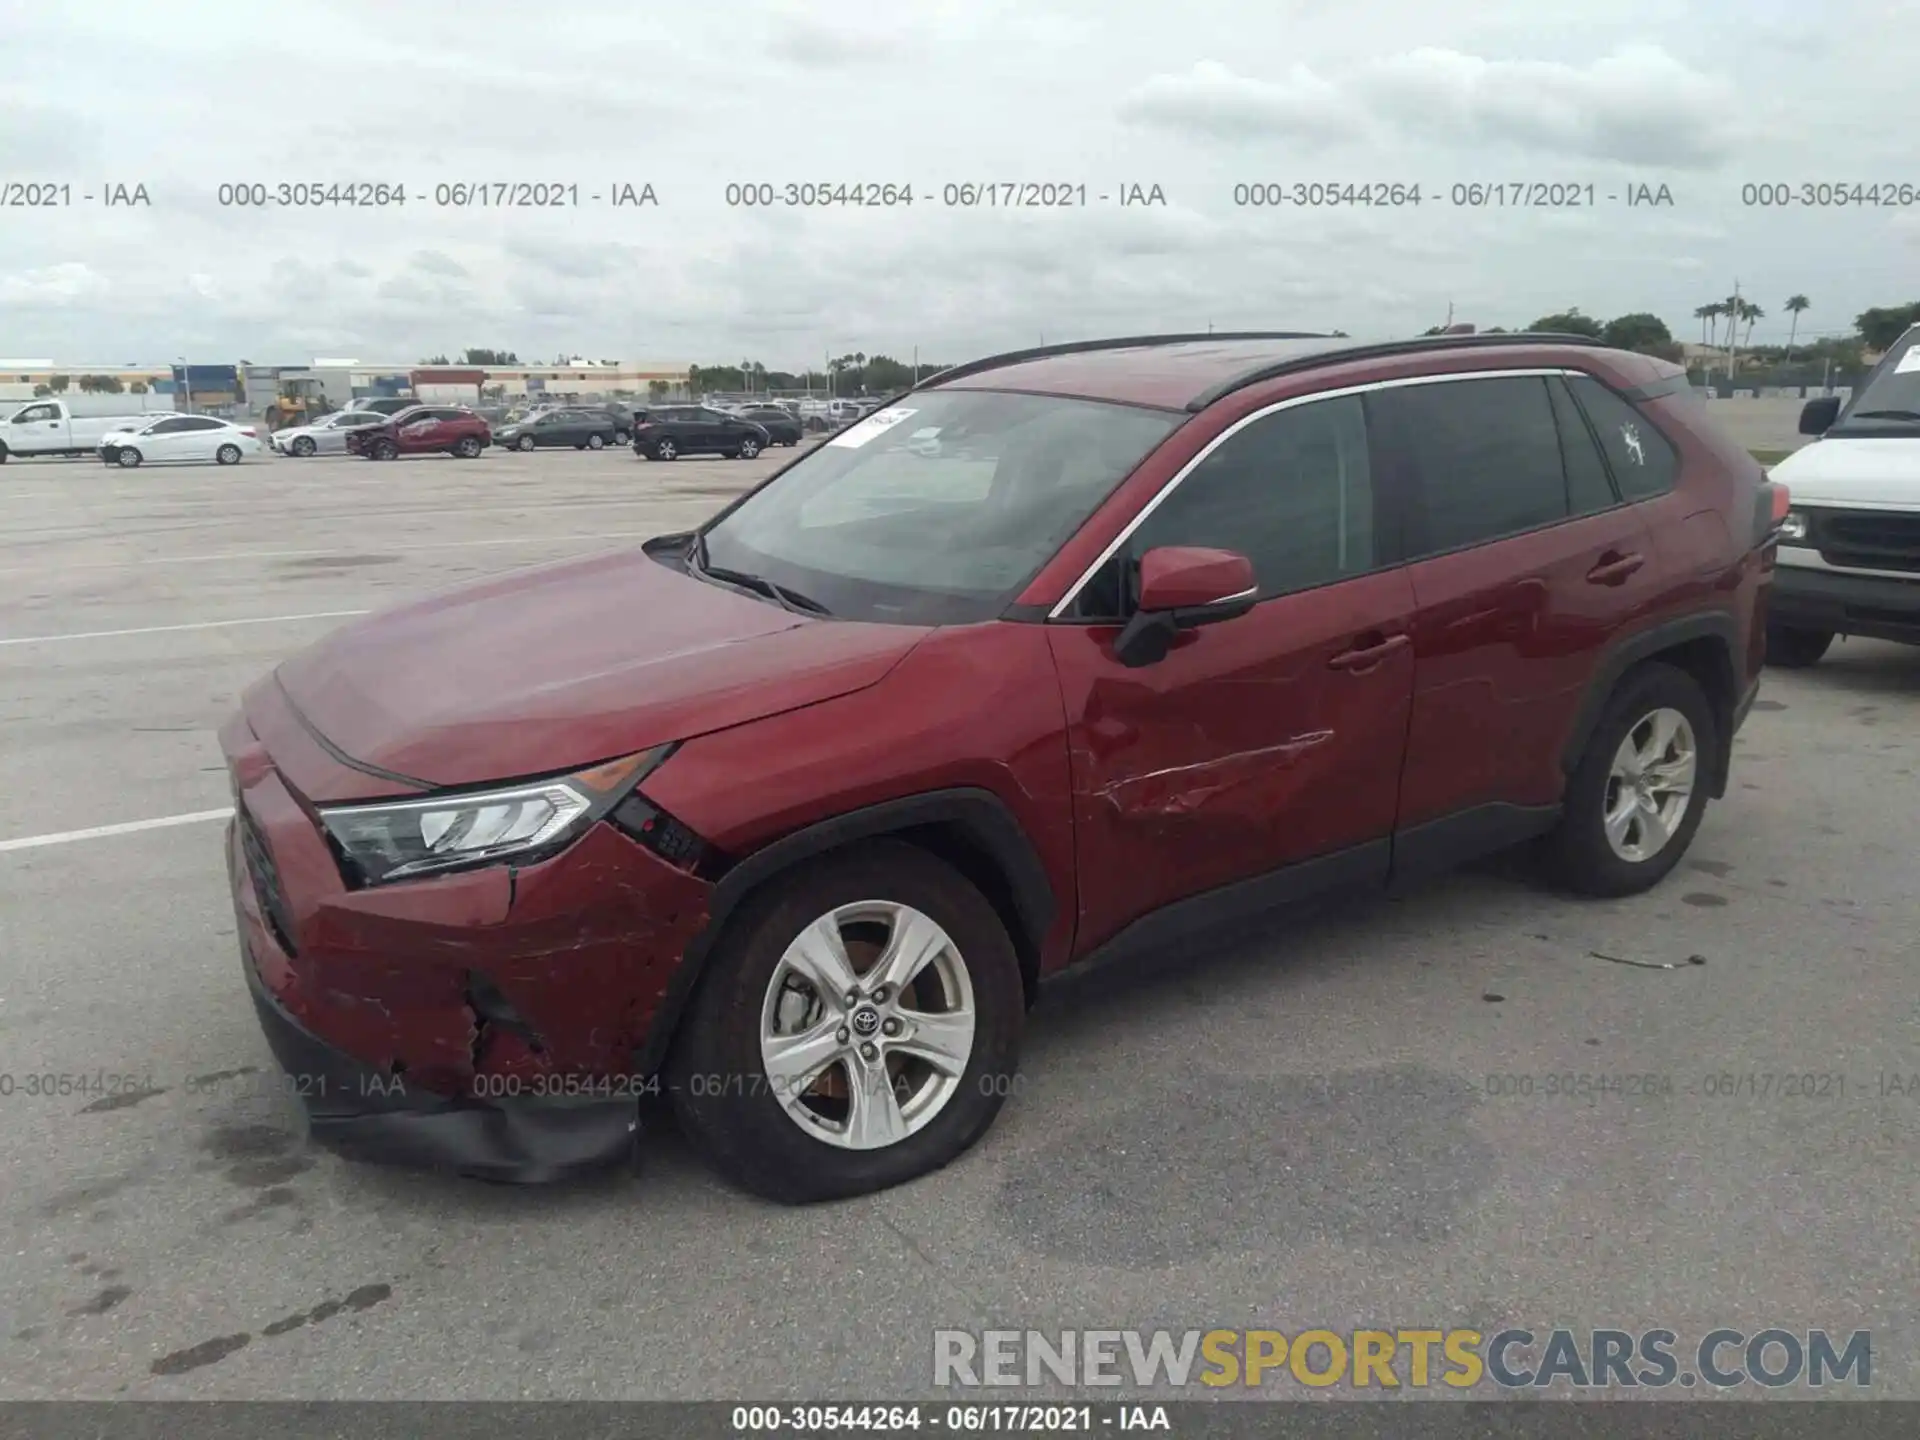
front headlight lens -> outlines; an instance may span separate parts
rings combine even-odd
[[[1781,522],[1780,539],[1790,543],[1804,541],[1808,533],[1808,519],[1804,512],[1790,509]]]
[[[517,856],[534,856],[570,842],[619,802],[672,748],[664,746],[560,778],[486,791],[394,802],[323,809],[319,814],[328,832],[362,883],[370,885],[435,873],[486,865]]]

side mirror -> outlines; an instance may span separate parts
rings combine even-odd
[[[1811,400],[1803,407],[1798,424],[1799,434],[1817,436],[1824,434],[1836,422],[1841,406],[1840,397],[1828,396]]]
[[[1246,556],[1230,551],[1196,547],[1158,547],[1143,554],[1138,565],[1137,596],[1134,613],[1115,641],[1115,657],[1128,668],[1140,668],[1165,658],[1179,632],[1236,618],[1249,612],[1258,600],[1258,587],[1253,565]]]

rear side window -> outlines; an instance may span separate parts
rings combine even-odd
[[[1425,514],[1425,535],[1416,537],[1415,555],[1440,553],[1539,528],[1569,518],[1569,500],[1559,432],[1545,380],[1535,375],[1427,383],[1386,389],[1377,398],[1418,469]]]
[[[1566,474],[1569,513],[1575,517],[1602,512],[1620,503],[1601,452],[1589,427],[1562,380],[1556,377],[1547,382],[1560,433]]]
[[[1679,457],[1661,432],[1628,402],[1591,376],[1570,376],[1568,384],[1591,423],[1622,495],[1628,500],[1642,500],[1671,492],[1677,479]]]

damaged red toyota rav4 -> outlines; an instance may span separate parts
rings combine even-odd
[[[1755,696],[1782,491],[1705,419],[1675,366],[1564,336],[1439,337],[1380,346],[1298,334],[1139,338],[1021,352],[945,371],[787,467],[699,528],[622,552],[512,574],[355,622],[258,681],[222,734],[237,801],[228,850],[246,977],[272,1047],[304,1097],[315,1138],[344,1152],[531,1182],[629,1155],[644,1095],[665,1094],[698,1149],[739,1184],[786,1202],[850,1196],[947,1164],[983,1135],[1009,1091],[1035,986],[1067,965],[1342,888],[1392,885],[1525,841],[1560,886],[1597,897],[1639,893],[1671,870],[1727,781],[1731,741]]]

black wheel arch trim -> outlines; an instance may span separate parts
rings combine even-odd
[[[1718,729],[1709,794],[1714,798],[1725,796],[1736,713],[1745,688],[1737,658],[1741,651],[1738,622],[1732,612],[1713,609],[1670,620],[1626,636],[1604,652],[1582,701],[1562,752],[1562,771],[1569,776],[1577,768],[1608,703],[1623,677],[1636,666],[1678,646],[1704,639],[1719,642],[1724,652],[1726,694],[1708,694]]]
[[[715,884],[706,924],[686,949],[636,1055],[634,1069],[637,1075],[653,1075],[662,1068],[686,1007],[731,916],[749,896],[777,876],[807,860],[858,841],[881,838],[934,825],[956,826],[997,863],[1006,879],[1022,933],[1014,936],[1016,947],[1036,955],[1056,915],[1057,900],[1040,855],[1011,809],[992,791],[977,787],[954,787],[915,794],[866,806],[811,824],[764,845],[734,863]]]

